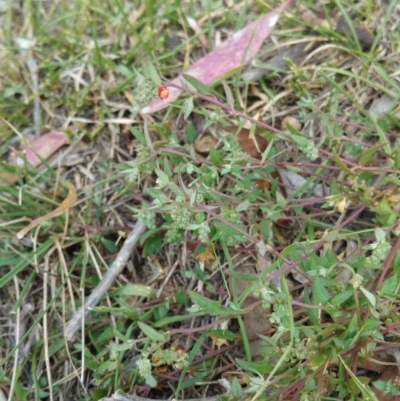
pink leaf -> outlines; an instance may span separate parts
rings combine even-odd
[[[279,13],[292,0],[286,0],[279,8],[253,22],[235,34],[207,55],[193,64],[186,73],[197,79],[205,85],[209,85],[222,78],[229,72],[242,66],[249,62],[257,53],[266,37],[268,37],[279,18]],[[166,107],[180,95],[181,91],[179,88],[168,87],[169,93],[168,99],[155,99],[147,106],[141,110],[141,114],[149,114],[160,110]],[[182,75],[180,75],[171,82],[181,86]]]
[[[51,131],[34,140],[29,147],[26,148],[24,152],[28,164],[35,166],[35,167],[41,164],[41,159],[47,159],[61,147],[67,143],[69,139],[67,133],[59,131]],[[24,165],[24,161],[22,157],[17,157],[12,164],[19,165]]]
[[[9,162],[11,165],[18,166],[25,166],[25,158],[28,164],[36,167],[41,164],[41,159],[47,159],[61,147],[69,142],[69,137],[66,132],[58,131],[51,131],[37,138],[28,146],[23,150],[24,156],[17,156]],[[17,182],[18,178],[17,176],[4,172],[0,172],[0,184],[13,183]],[[76,131],[76,127],[69,127],[68,131]]]

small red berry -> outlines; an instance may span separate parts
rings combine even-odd
[[[160,99],[167,99],[169,96],[169,91],[165,85],[158,87],[158,95]]]
[[[178,356],[182,356],[186,354],[185,350],[181,348],[178,348],[176,351],[176,352]]]

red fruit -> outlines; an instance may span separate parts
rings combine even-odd
[[[158,95],[160,99],[167,99],[169,96],[169,91],[165,85],[158,87]]]
[[[186,354],[185,350],[181,348],[178,348],[176,351],[176,352],[178,356],[182,356]]]

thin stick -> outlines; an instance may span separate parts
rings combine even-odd
[[[76,332],[80,326],[82,319],[86,318],[90,312],[90,307],[96,306],[101,299],[111,286],[121,272],[137,245],[142,235],[146,230],[146,226],[138,221],[129,235],[116,258],[108,271],[104,276],[101,281],[88,298],[83,306],[79,308],[71,319],[66,325],[64,332],[65,337],[68,341],[73,340]]]

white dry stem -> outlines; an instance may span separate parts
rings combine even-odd
[[[65,337],[68,341],[74,339],[75,334],[82,322],[88,315],[90,312],[90,308],[96,306],[101,299],[111,286],[125,266],[129,258],[138,244],[141,236],[146,230],[146,226],[138,221],[126,240],[123,245],[116,258],[109,269],[100,282],[87,299],[83,306],[77,310],[77,311],[71,319],[66,325],[64,332]]]

